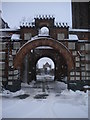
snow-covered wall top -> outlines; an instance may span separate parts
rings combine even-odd
[[[18,34],[14,34],[11,36],[11,40],[20,40],[20,35]]]
[[[90,29],[69,29],[69,31],[76,32],[90,32]]]
[[[73,34],[69,34],[69,40],[78,40],[78,36]]]

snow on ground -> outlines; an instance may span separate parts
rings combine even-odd
[[[46,90],[46,92],[50,95],[45,99],[34,99],[34,96],[42,93],[42,89],[38,87],[39,88],[32,88],[34,87],[34,83],[33,81],[31,85],[23,84],[22,85],[22,90],[18,91],[19,92],[13,93],[8,91],[4,91],[4,92],[2,95],[2,117],[5,118],[88,118],[88,90],[86,93],[79,91],[73,92],[75,91],[69,90],[69,92],[66,88],[66,85],[63,83],[59,83],[60,85],[59,84],[58,86],[58,82],[48,83],[49,89]],[[14,96],[17,96],[21,94],[26,94],[24,93],[31,95],[25,99],[21,99]],[[60,86],[60,88],[58,87]]]
[[[36,75],[37,79],[37,80],[42,81],[43,80],[44,81],[48,80],[46,81],[53,81],[55,76],[50,75],[46,74],[48,75]]]

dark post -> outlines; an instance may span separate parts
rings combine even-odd
[[[70,90],[70,84],[69,86],[70,80],[70,72],[68,72],[67,75],[67,89]]]

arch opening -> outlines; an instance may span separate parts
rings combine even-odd
[[[63,81],[65,77],[67,77],[68,74],[68,69],[67,68],[69,68],[67,67],[67,64],[63,56],[62,56],[62,54],[60,54],[53,49],[49,49],[47,50],[47,49],[40,49],[44,47],[38,48],[38,49],[33,49],[33,51],[32,52],[30,52],[24,57],[24,61],[22,65],[23,65],[22,68],[25,68],[22,70],[22,76],[25,76],[23,77],[23,82],[27,82],[27,83],[30,83],[33,80],[37,81],[37,76],[39,76],[39,78],[42,76],[43,79],[42,80],[45,78],[45,79],[48,79],[48,77],[51,78],[48,81],[52,81],[55,80],[55,81]],[[50,67],[53,68],[53,70],[51,70],[52,74],[50,73],[48,74],[47,71],[44,71],[42,69],[41,70],[39,69],[39,72],[41,71],[43,71],[42,73],[39,73],[37,74],[37,68],[40,68],[40,66],[41,66],[41,69],[44,64],[48,62],[48,67],[50,64],[52,62],[53,65]],[[46,61],[45,63],[43,62],[43,65],[41,65],[42,63],[40,62],[41,60],[43,61],[42,59],[46,58],[51,59],[49,61],[45,59],[44,61]],[[38,65],[38,62],[39,62],[39,65]],[[51,60],[51,62],[49,62]],[[40,81],[39,79],[38,81]],[[39,66],[40,65],[40,66]],[[47,68],[48,69],[48,68]],[[49,71],[48,72],[49,72]],[[45,73],[46,72],[46,73]]]
[[[36,80],[39,81],[43,81],[44,80],[49,81],[53,81],[55,77],[55,64],[53,60],[47,57],[43,57],[39,59],[36,64]]]

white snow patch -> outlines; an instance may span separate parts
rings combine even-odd
[[[88,29],[69,29],[69,31],[73,31],[82,32],[90,32],[90,30]]]
[[[16,96],[25,94],[25,91],[21,90],[20,90],[16,92],[11,92],[8,90],[4,90],[2,93],[2,97],[15,97]]]
[[[11,36],[11,40],[20,40],[20,35],[18,34],[14,34]]]
[[[36,36],[32,37],[31,40],[34,40],[38,38],[37,34]]]
[[[90,88],[90,86],[86,86],[88,85],[84,86],[84,88]]]
[[[46,46],[43,46],[39,47],[34,48],[36,49],[54,49],[51,47]]]
[[[69,34],[69,40],[78,40],[78,36],[73,34]]]
[[[47,75],[36,75],[37,79],[37,80],[42,81],[53,81],[55,76]]]
[[[68,89],[64,88],[64,90],[60,92],[59,96],[58,93],[59,92],[56,92],[54,88],[52,92],[48,92],[49,96],[47,96],[47,99],[34,99],[33,97],[38,94],[40,94],[42,93],[42,89],[40,87],[39,89],[31,88],[28,84],[27,86],[23,84],[22,90],[16,93],[9,93],[14,96],[24,92],[22,91],[23,89],[25,93],[30,93],[30,95],[29,97],[25,99],[13,98],[14,97],[10,98],[3,97],[2,104],[2,117],[5,118],[88,118],[88,92],[84,93],[85,92],[77,91],[75,92],[71,90],[66,90]],[[54,85],[56,85],[57,89],[59,89],[64,87],[67,86],[63,83],[58,82]],[[3,94],[7,94],[8,91],[5,91],[7,92]],[[31,83],[34,84],[34,82]],[[60,85],[60,88],[59,87]]]
[[[55,90],[58,94],[59,93],[64,90],[67,89],[67,85],[65,83],[56,81],[55,84]]]
[[[78,40],[78,42],[88,42],[88,40]]]
[[[3,28],[5,29],[0,29],[0,32],[7,32],[12,31],[10,32],[14,31],[18,31],[20,29],[15,29],[7,28]]]

